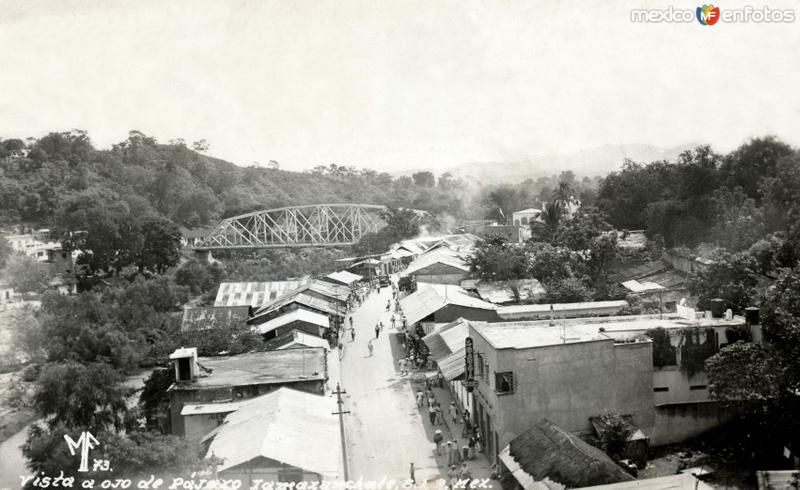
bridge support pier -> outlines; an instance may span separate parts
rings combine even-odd
[[[213,258],[210,250],[198,250],[194,250],[196,260],[201,263],[205,264],[209,264],[213,263]]]

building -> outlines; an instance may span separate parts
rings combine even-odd
[[[512,224],[516,225],[527,226],[531,223],[539,221],[542,213],[542,209],[532,208],[522,210],[512,213]]]
[[[203,241],[215,231],[215,227],[191,229],[182,227],[179,229],[181,236],[181,246],[184,248],[193,248],[201,245]]]
[[[632,294],[647,300],[655,300],[661,303],[665,311],[674,311],[677,304],[684,297],[689,296],[688,285],[688,279],[685,274],[672,268],[670,264],[663,260],[657,260],[620,270],[609,277],[609,281],[619,285],[621,293],[627,295]]]
[[[326,336],[326,332],[331,326],[328,315],[307,309],[303,308],[298,308],[286,312],[267,321],[251,327],[256,332],[263,336],[265,340],[270,340],[274,338],[282,336],[294,330],[296,330],[320,337]]]
[[[427,334],[431,331],[434,323],[449,323],[460,318],[489,321],[498,321],[497,306],[470,295],[458,286],[454,286],[438,284],[419,284],[416,291],[400,300],[400,305],[410,327],[418,323],[422,325]]]
[[[202,441],[207,458],[216,457],[222,463],[216,467],[220,479],[241,481],[245,488],[251,488],[256,480],[276,482],[316,482],[342,480],[343,468],[339,423],[335,414],[336,408],[335,399],[283,387],[267,394],[239,403],[235,409],[226,414],[220,426],[208,434]]]
[[[588,431],[592,429],[590,417],[609,411],[632,416],[634,423],[647,432],[652,431],[654,424],[652,342],[646,338],[630,342],[618,341],[602,332],[599,325],[580,326],[559,324],[552,327],[548,322],[488,323],[469,321],[468,325],[474,348],[474,379],[478,382],[473,392],[473,417],[484,439],[490,459],[496,461],[498,453],[515,437],[529,428],[530,421],[546,418],[569,432]]]
[[[458,252],[443,246],[433,250],[429,251],[412,261],[402,275],[413,276],[417,282],[420,282],[457,285],[470,274],[470,268],[466,261],[466,258]]]
[[[330,350],[329,342],[323,338],[295,329],[280,337],[278,337],[268,343],[269,348],[277,350],[297,348],[320,347],[326,350]]]
[[[295,310],[302,309],[326,315],[329,319],[334,319],[334,323],[340,320],[344,317],[344,309],[339,308],[326,301],[316,298],[304,293],[298,293],[278,300],[257,310],[247,323],[252,326],[256,326]]]
[[[344,286],[351,287],[353,286],[363,279],[363,277],[359,275],[346,271],[337,271],[324,276],[323,281],[331,282],[331,283]]]
[[[222,327],[244,326],[249,318],[250,306],[233,306],[229,307],[184,307],[184,311],[181,326],[181,331],[185,332],[190,331],[199,331]]]
[[[478,294],[483,300],[496,304],[523,303],[533,303],[545,297],[546,291],[539,281],[535,279],[521,279],[519,280],[495,281],[487,281],[481,280],[476,283],[475,287]]]
[[[498,316],[504,321],[540,320],[545,319],[559,320],[566,318],[616,316],[621,310],[629,305],[626,300],[615,300],[613,301],[603,301],[572,303],[538,304],[511,305],[498,307]]]
[[[325,385],[328,377],[327,370],[326,350],[322,348],[290,349],[243,354],[225,357],[198,358],[196,348],[181,348],[169,356],[174,365],[176,381],[169,389],[172,434],[188,437],[191,441],[216,426],[219,417],[229,409],[229,405],[210,406],[205,408],[205,418],[200,425],[193,419],[187,427],[183,413],[193,413],[190,408],[184,411],[184,406],[197,404],[206,405],[226,404],[240,401],[265,394],[284,386],[307,392],[321,395],[325,393]]]
[[[503,488],[531,490],[540,489],[558,489],[577,488],[600,484],[615,484],[621,482],[631,482],[636,480],[626,472],[601,450],[587,443],[571,432],[546,419],[542,419],[513,438],[501,452],[499,458],[511,478],[506,479],[513,483]]]
[[[213,307],[251,306],[254,308],[258,308],[289,294],[304,286],[309,282],[308,278],[294,280],[262,282],[224,282],[220,284]]]
[[[477,230],[477,235],[484,239],[494,236],[501,236],[511,243],[521,243],[531,238],[531,231],[530,227],[517,224],[507,225],[501,225],[494,224],[483,226]]]

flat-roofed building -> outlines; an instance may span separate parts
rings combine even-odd
[[[494,323],[468,322],[470,336],[473,340],[476,387],[473,392],[474,406],[473,417],[484,439],[491,460],[496,461],[499,453],[512,439],[529,428],[532,422],[546,418],[569,432],[591,430],[590,417],[610,411],[632,416],[636,426],[651,431],[654,424],[652,343],[649,339],[633,342],[620,342],[602,333],[598,326],[584,327],[565,325],[552,326],[547,322]]]
[[[233,356],[198,358],[196,349],[184,348],[174,352],[170,357],[174,364],[177,381],[169,388],[172,434],[186,436],[183,412],[186,404],[207,404],[236,402],[268,393],[283,386],[320,395],[325,393],[325,385],[328,378],[326,352],[325,348],[301,348],[242,354]]]

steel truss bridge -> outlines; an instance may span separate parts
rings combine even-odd
[[[387,207],[379,205],[351,204],[317,204],[274,209],[255,212],[228,218],[221,221],[212,233],[196,246],[194,250],[252,249],[304,247],[326,247],[345,246],[355,244],[366,234],[377,231],[386,225],[380,215]],[[422,220],[430,216],[426,211],[414,210],[418,220]]]

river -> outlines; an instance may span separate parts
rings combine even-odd
[[[28,425],[25,428],[0,444],[0,489],[4,489],[15,490],[20,488],[20,476],[28,475],[29,471],[26,466],[26,461],[23,455],[20,447],[25,443],[27,437]]]

